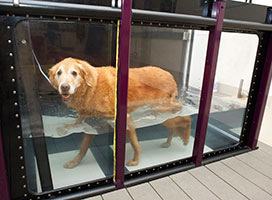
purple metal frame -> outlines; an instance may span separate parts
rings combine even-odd
[[[265,108],[270,86],[272,75],[272,35],[270,32],[269,40],[269,44],[268,44],[266,56],[263,70],[260,85],[256,104],[253,117],[252,125],[250,129],[248,140],[248,146],[252,149],[256,149],[261,126]]]
[[[116,128],[116,167],[115,184],[117,189],[123,188],[124,186],[125,155],[126,133],[127,108],[128,81],[129,66],[130,46],[130,36],[131,22],[132,0],[122,0],[122,13],[120,26],[119,47],[119,61],[117,87],[117,115],[116,119],[117,123]]]
[[[211,100],[212,98],[212,94],[216,69],[217,60],[218,56],[220,41],[222,29],[226,3],[224,2],[214,2],[212,10],[212,17],[218,19],[215,27],[211,28],[209,35],[208,46],[207,50],[205,68],[202,86],[201,96],[197,124],[195,136],[195,140],[193,152],[193,161],[196,166],[200,166],[202,162],[204,145],[205,143],[207,127],[209,117]]]
[[[2,137],[1,126],[0,129],[0,193],[1,199],[10,199],[9,191],[9,187],[8,183],[7,174],[5,163],[4,149],[3,144]]]

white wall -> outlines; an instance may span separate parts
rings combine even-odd
[[[243,89],[248,91],[250,86],[254,64],[255,64],[256,52],[257,54],[258,39],[257,35],[252,34],[232,33],[228,33],[224,32],[226,33],[222,33],[217,66],[215,81],[216,82],[233,87],[238,88],[241,79],[244,79]],[[205,62],[206,53],[208,38],[208,31],[195,31],[195,35],[194,39],[193,48],[191,68],[190,79],[189,85],[197,88],[201,89]],[[272,94],[272,89],[270,89],[270,94]]]
[[[254,4],[257,4],[267,6],[272,6],[272,0],[252,0],[253,5]],[[235,0],[233,1],[245,2],[245,0]]]

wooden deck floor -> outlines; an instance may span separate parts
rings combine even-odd
[[[107,193],[87,199],[90,200],[168,200],[213,200],[219,199],[226,200],[241,200],[245,199],[260,200],[272,199],[272,147],[262,143],[259,143],[259,149],[251,152],[210,164],[184,172],[176,174],[146,183]]]

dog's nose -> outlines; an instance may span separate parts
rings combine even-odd
[[[62,93],[63,92],[68,92],[70,88],[70,85],[66,83],[63,83],[61,86]]]

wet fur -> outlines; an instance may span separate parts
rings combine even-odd
[[[77,111],[80,116],[74,124],[65,126],[66,128],[80,124],[86,117],[93,116],[114,117],[115,105],[115,89],[116,69],[110,66],[100,67],[94,67],[84,61],[72,58],[67,58],[52,67],[49,71],[49,76],[52,86],[62,94],[60,83],[66,82],[75,91],[67,96],[66,105]],[[170,73],[158,67],[150,66],[139,68],[130,68],[129,73],[127,123],[128,127],[127,136],[134,150],[134,155],[133,159],[126,163],[128,166],[137,165],[139,161],[141,149],[137,137],[135,127],[130,118],[130,112],[145,105],[151,105],[151,110],[162,112],[174,113],[180,110],[181,106],[179,102],[176,98],[178,94],[176,82]],[[169,147],[174,133],[181,138],[185,145],[189,143],[191,121],[190,117],[185,117],[181,116],[168,119],[162,124],[169,129],[169,136],[166,143],[162,144],[162,147]],[[94,135],[84,134],[84,136],[79,153],[75,158],[64,165],[67,168],[73,168],[81,161],[90,145]],[[61,68],[63,75],[57,75]],[[71,75],[76,70],[77,76]]]

